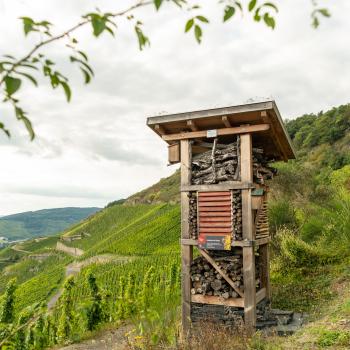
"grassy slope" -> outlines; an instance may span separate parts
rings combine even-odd
[[[84,219],[99,210],[99,208],[58,208],[56,209],[46,209],[37,211],[20,213],[2,217],[0,219],[0,235],[8,238],[11,240],[26,239],[34,237],[50,235],[62,231],[73,224]]]

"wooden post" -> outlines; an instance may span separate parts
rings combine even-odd
[[[193,247],[191,246],[182,244],[181,247],[182,280],[182,326],[183,336],[187,337],[190,329],[191,317],[191,287],[190,270],[193,254]],[[191,161],[192,153],[190,141],[188,140],[180,140],[181,164],[181,186],[187,186],[191,184]],[[181,239],[190,239],[188,218],[189,216],[189,200],[188,196],[189,192],[181,192]]]
[[[270,276],[269,269],[269,244],[265,244],[260,246],[261,255],[262,267],[262,271],[261,275],[262,281],[261,280],[262,288],[266,288],[266,298],[269,302],[271,299]]]
[[[249,247],[243,247],[243,269],[244,291],[244,313],[245,323],[248,332],[252,333],[255,329],[256,321],[256,294],[255,271],[255,263],[254,246]],[[243,134],[241,137],[241,181],[253,183],[253,171],[252,148],[252,139],[251,134]],[[255,239],[254,234],[254,227],[252,206],[251,193],[251,189],[242,189],[242,219],[243,239],[251,241]]]

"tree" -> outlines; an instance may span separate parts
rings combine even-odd
[[[5,55],[0,62],[0,90],[2,94],[4,103],[12,104],[15,117],[24,124],[32,141],[35,136],[32,124],[25,111],[21,106],[17,94],[21,90],[23,80],[29,81],[38,87],[37,75],[42,75],[48,79],[53,89],[62,88],[69,103],[71,99],[71,88],[69,84],[69,78],[59,70],[53,59],[41,51],[46,47],[59,41],[65,41],[68,52],[68,58],[71,63],[78,66],[83,75],[85,84],[89,83],[94,75],[94,71],[90,65],[87,54],[79,49],[79,43],[74,35],[79,28],[90,25],[93,36],[99,37],[106,32],[114,36],[117,28],[118,19],[126,17],[134,28],[140,51],[150,44],[149,38],[143,32],[143,23],[135,18],[134,13],[137,9],[153,6],[156,12],[167,3],[175,5],[182,10],[186,10],[192,14],[185,24],[185,33],[192,32],[197,42],[201,44],[203,33],[203,27],[209,23],[209,19],[203,14],[200,6],[196,4],[192,5],[190,0],[138,0],[133,4],[124,10],[113,12],[103,12],[99,10],[82,15],[80,21],[62,33],[54,34],[52,28],[53,24],[47,20],[37,21],[29,17],[21,17],[25,36],[35,33],[39,35],[39,40],[33,48],[21,58],[17,58],[11,55]],[[222,7],[223,13],[222,21],[226,22],[232,19],[236,13],[248,13],[254,21],[261,22],[272,29],[276,27],[275,14],[279,11],[274,2],[255,0],[224,0],[217,3]],[[329,17],[331,13],[325,8],[319,8],[315,0],[311,0],[314,6],[311,16],[313,27],[318,28],[321,16]],[[0,120],[0,129],[10,137],[10,131]]]
[[[88,320],[87,327],[89,331],[96,329],[97,325],[102,321],[103,317],[102,301],[102,297],[99,288],[97,284],[95,275],[91,272],[90,271],[87,278],[88,280],[88,285],[90,290],[90,294],[92,299],[92,303],[89,309],[87,314]]]

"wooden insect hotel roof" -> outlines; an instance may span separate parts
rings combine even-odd
[[[234,106],[189,112],[150,117],[147,120],[147,125],[166,141],[169,145],[181,139],[195,139],[204,141],[216,136],[220,136],[221,142],[226,140],[229,144],[233,134],[237,134],[252,133],[254,146],[263,148],[266,155],[272,159],[285,161],[296,158],[292,143],[283,123],[281,116],[275,101],[265,101],[267,102],[252,103]],[[193,148],[193,153],[201,153],[203,150],[198,143]]]

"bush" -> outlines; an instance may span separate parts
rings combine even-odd
[[[288,200],[280,200],[275,202],[271,202],[269,209],[269,220],[270,226],[273,232],[275,232],[283,226],[288,227],[292,229],[297,227],[297,222],[294,208]]]
[[[334,262],[336,259],[336,257],[325,251],[322,247],[314,245],[309,244],[304,241],[299,237],[293,234],[290,230],[285,230],[279,234],[280,241],[281,257],[282,261],[288,266],[299,267],[313,267],[321,265],[325,265]]]

